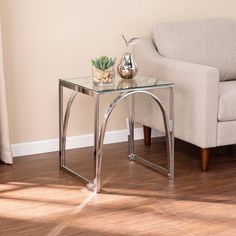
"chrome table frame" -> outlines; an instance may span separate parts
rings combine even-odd
[[[128,107],[129,134],[129,157],[131,161],[137,160],[155,170],[167,175],[172,181],[174,178],[174,85],[170,84],[154,87],[136,88],[132,88],[122,91],[116,90],[103,93],[95,91],[73,83],[60,79],[59,82],[59,159],[60,169],[64,170],[80,178],[83,182],[87,183],[89,188],[98,193],[101,187],[101,176],[102,158],[104,137],[108,120],[113,110],[122,100],[131,98],[131,113]],[[95,113],[94,136],[94,158],[95,162],[94,169],[94,180],[88,180],[83,176],[66,166],[65,160],[66,158],[65,151],[66,153],[66,138],[69,118],[71,107],[75,98],[80,93],[95,97]],[[166,168],[153,163],[140,157],[135,154],[134,149],[134,94],[143,94],[152,98],[160,108],[162,113],[165,131],[167,147],[167,151],[168,167]],[[110,104],[104,115],[104,118],[101,127],[99,127],[99,101],[100,95],[110,93],[117,93],[121,93]],[[169,118],[164,105],[156,95],[146,90],[150,90],[153,89],[169,89]],[[64,87],[75,91],[74,92],[69,99],[66,108],[65,115],[63,109],[63,89]]]

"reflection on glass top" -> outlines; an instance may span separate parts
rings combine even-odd
[[[99,86],[94,85],[91,77],[85,77],[69,79],[64,79],[62,80],[73,84],[74,85],[93,91],[97,93],[103,93],[121,90],[121,91],[145,88],[151,88],[174,85],[173,83],[166,81],[164,81],[154,78],[142,76],[136,76],[135,78],[131,79],[123,79],[117,75],[116,76],[115,83],[111,85],[107,85]]]

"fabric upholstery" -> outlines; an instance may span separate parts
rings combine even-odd
[[[217,120],[219,88],[219,71],[215,68],[207,66],[170,59],[160,56],[156,50],[152,40],[148,39],[141,39],[137,45],[134,48],[135,59],[139,67],[139,74],[170,81],[175,82],[175,136],[181,139],[201,147],[204,148],[216,146],[217,132]],[[148,105],[143,98],[137,98],[136,107],[135,120],[138,122],[159,130],[162,129],[162,121],[159,114],[153,110],[152,105]],[[167,107],[168,104],[168,97],[161,95],[162,100]]]
[[[164,57],[210,66],[215,67],[220,70],[220,81],[236,79],[236,20],[225,18],[214,18],[214,19],[191,21],[187,22],[165,23],[160,23],[154,26],[153,31],[153,37],[157,48],[160,55]]]
[[[236,81],[229,81],[225,82],[221,82],[219,86],[219,101],[218,120],[221,121],[231,121],[235,120],[236,122]]]
[[[236,121],[229,121],[225,122],[218,122],[217,142],[217,146],[221,146],[226,145],[236,144]]]

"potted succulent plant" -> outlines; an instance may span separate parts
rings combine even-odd
[[[114,83],[115,73],[114,66],[116,61],[115,57],[113,60],[111,57],[104,56],[101,56],[101,57],[93,59],[92,60],[91,62],[93,67],[93,80],[96,85],[101,85],[105,84],[106,85]]]

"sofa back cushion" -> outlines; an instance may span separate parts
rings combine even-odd
[[[211,19],[185,22],[167,23],[160,23],[154,26],[153,31],[153,38],[158,51],[163,57],[166,57],[215,67],[219,69],[221,81],[236,79],[236,19],[220,18],[215,18]]]

